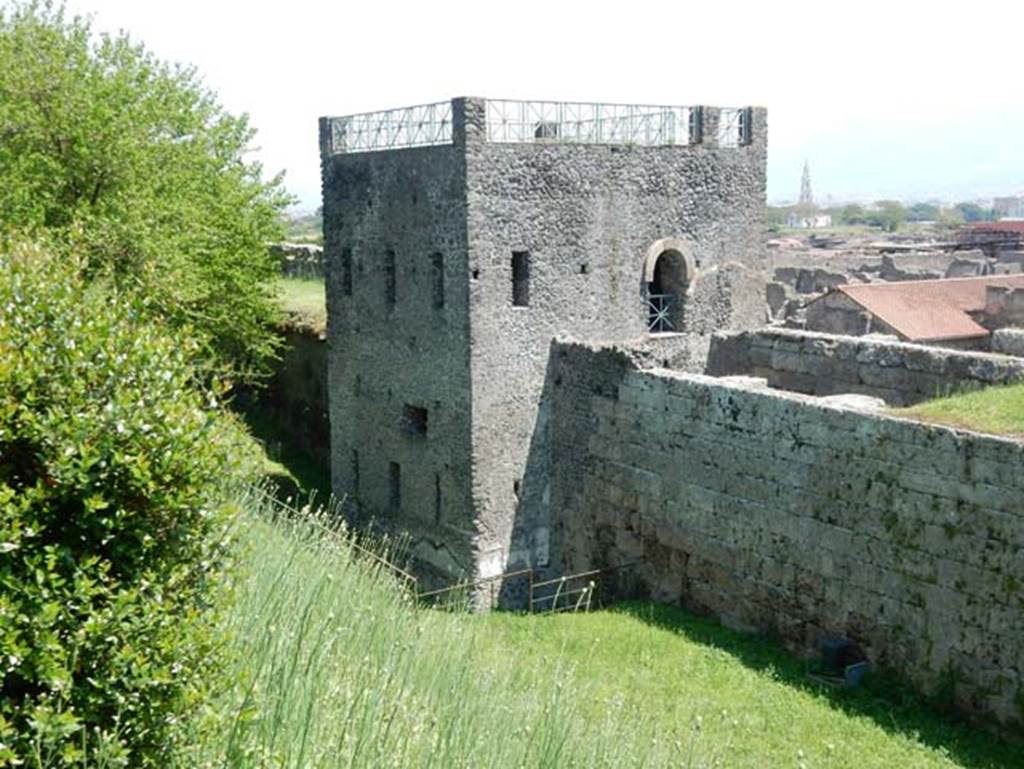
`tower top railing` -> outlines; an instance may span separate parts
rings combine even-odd
[[[708,108],[697,106],[683,106],[508,100],[503,99],[458,99],[450,101],[322,119],[322,147],[327,155],[453,144],[458,139],[460,119],[464,128],[472,121],[480,130],[480,139],[493,143],[530,143],[659,146],[680,146],[711,144],[722,147],[734,147],[749,143],[751,134],[751,110],[738,108]],[[479,106],[470,114],[469,103]]]

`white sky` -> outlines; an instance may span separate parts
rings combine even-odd
[[[248,112],[256,129],[259,156],[268,172],[286,170],[286,184],[306,210],[320,204],[317,117],[433,102],[464,94],[504,98],[668,104],[761,105],[769,109],[769,200],[796,199],[804,157],[809,159],[817,201],[891,197],[960,199],[1024,192],[1024,5],[1017,0],[946,3],[914,0],[707,2],[524,0],[518,2],[380,1],[320,3],[304,0],[272,4],[215,0],[68,0],[69,10],[93,15],[97,30],[126,30],[161,58],[194,64],[230,112]]]

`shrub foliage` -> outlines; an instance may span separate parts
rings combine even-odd
[[[228,114],[191,69],[164,63],[125,36],[94,35],[87,20],[66,17],[59,4],[31,1],[0,12],[0,228],[45,235],[55,244],[72,247],[85,256],[89,273],[112,277],[122,290],[130,289],[148,297],[147,309],[180,326],[189,324],[202,341],[210,363],[235,378],[250,379],[263,373],[276,348],[272,325],[277,317],[270,281],[278,270],[265,244],[282,236],[282,211],[290,200],[278,178],[265,182],[260,166],[247,156],[253,133],[245,117]]]
[[[75,265],[49,258],[36,248],[19,244],[0,251],[0,761],[62,767],[83,760],[147,767],[163,760],[172,744],[177,721],[205,699],[216,644],[211,629],[232,510],[219,488],[239,466],[228,447],[234,426],[217,410],[213,393],[198,391],[189,361],[195,342],[169,338],[145,320],[148,308],[80,280]]]

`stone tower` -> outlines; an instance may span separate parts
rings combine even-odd
[[[801,209],[810,210],[814,210],[814,203],[811,182],[811,178],[808,161],[805,160],[802,175],[800,196],[798,205]]]
[[[461,98],[434,105],[320,120],[328,310],[329,382],[333,489],[358,511],[409,535],[412,555],[438,576],[488,576],[523,565],[558,570],[558,517],[550,510],[547,393],[559,384],[549,372],[548,350],[554,337],[648,341],[667,364],[699,369],[711,330],[753,326],[763,322],[762,223],[766,176],[766,114],[764,110],[522,102]]]

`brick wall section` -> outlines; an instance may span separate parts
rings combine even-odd
[[[748,375],[766,378],[770,387],[817,395],[856,393],[882,398],[891,405],[909,405],[958,390],[1024,381],[1024,358],[971,351],[959,351],[900,342],[854,337],[847,337],[785,329],[766,328],[747,332],[716,334],[712,341],[706,373],[713,375]]]
[[[953,682],[955,702],[968,713],[991,715],[1008,728],[1020,730],[1024,687],[1024,443],[956,431],[843,408],[817,398],[661,369],[640,370],[635,356],[621,350],[565,342],[556,346],[552,438],[555,462],[553,503],[562,513],[556,539],[570,572],[643,560],[632,573],[641,589],[657,600],[716,615],[730,625],[778,634],[797,650],[810,651],[823,636],[838,635],[858,641],[876,665],[895,668],[925,692]]]

